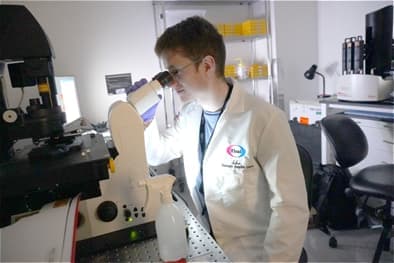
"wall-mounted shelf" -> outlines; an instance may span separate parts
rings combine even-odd
[[[264,39],[267,38],[267,35],[256,35],[252,36],[224,36],[223,39],[224,41],[229,42],[247,42],[251,41]]]
[[[233,5],[237,6],[250,5],[260,2],[262,0],[243,0],[245,1],[239,0],[216,0],[206,1],[182,0],[168,0],[164,1],[153,1],[153,5],[157,5],[176,6],[183,5],[187,6],[188,5],[192,6],[199,5],[203,5],[208,6],[213,5],[217,6],[218,5],[227,5],[225,6]]]
[[[239,82],[255,81],[262,80],[269,80],[269,79],[268,75],[267,77],[261,77],[253,78],[237,79],[235,79]]]

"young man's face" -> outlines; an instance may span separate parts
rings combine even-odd
[[[197,61],[194,61],[184,56],[183,56],[181,52],[171,51],[167,51],[163,53],[162,58],[165,66],[175,79],[174,85],[172,86],[180,97],[182,101],[188,101],[192,98],[203,99],[207,92],[207,80],[206,75],[202,69],[201,60]]]

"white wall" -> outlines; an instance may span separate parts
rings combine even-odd
[[[317,83],[316,80],[309,81],[305,79],[303,75],[306,69],[317,62],[318,47],[317,44],[317,5],[316,1],[277,1],[272,3],[271,13],[273,17],[272,29],[274,45],[274,56],[277,60],[278,70],[276,74],[279,93],[284,94],[283,103],[284,108],[288,113],[289,100],[296,99],[315,99],[318,92],[316,88]]]
[[[318,68],[326,77],[326,87],[329,93],[331,94],[336,91],[336,85],[338,77],[341,73],[342,68],[341,61],[342,56],[341,51],[341,45],[346,37],[362,35],[365,40],[365,15],[371,12],[394,3],[391,1],[320,1],[317,9],[318,13],[317,19],[318,27]]]
[[[81,2],[18,2],[16,4],[25,4],[43,27],[51,41],[56,54],[55,69],[57,75],[75,75],[82,115],[94,122],[106,120],[109,106],[114,101],[125,96],[107,96],[104,75],[114,73],[132,72],[133,80],[153,76],[159,69],[158,61],[153,51],[156,36],[155,35],[153,9],[150,1],[125,2],[101,2],[97,1]],[[321,85],[321,79],[307,80],[303,77],[303,72],[313,64],[318,64],[320,71],[326,75],[328,92],[334,92],[337,76],[340,72],[341,44],[345,37],[355,35],[364,35],[365,14],[392,3],[391,1],[352,1],[348,2],[336,1],[275,1],[271,12],[274,17],[273,30],[276,56],[278,63],[278,78],[279,92],[284,94],[284,106],[288,111],[288,101],[292,99],[315,99]],[[0,0],[3,4],[10,1]]]
[[[159,62],[153,51],[156,38],[154,24],[152,3],[148,1],[126,2],[101,2],[97,1],[81,2],[33,2],[29,1],[23,2],[19,1],[15,4],[25,4],[41,25],[51,41],[56,57],[54,61],[54,67],[56,75],[70,75],[75,77],[82,115],[94,123],[107,120],[108,109],[112,102],[119,99],[123,99],[125,95],[108,96],[106,91],[105,74],[126,73],[131,72],[133,81],[138,80],[143,77],[151,78],[159,71]],[[3,1],[3,3],[10,3],[10,1]]]

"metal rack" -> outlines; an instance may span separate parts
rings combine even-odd
[[[272,56],[271,19],[270,13],[271,6],[269,0],[226,0],[220,1],[216,0],[210,1],[170,1],[153,1],[154,19],[156,34],[158,37],[166,28],[168,23],[167,19],[166,12],[171,10],[194,9],[192,8],[205,9],[208,13],[212,8],[221,7],[242,8],[242,13],[245,13],[245,17],[251,18],[262,16],[255,14],[264,9],[264,17],[268,23],[267,32],[266,36],[248,37],[224,37],[225,44],[240,42],[245,43],[245,50],[249,50],[250,62],[252,64],[256,62],[258,50],[265,50],[266,54],[264,58],[268,67],[268,78],[248,79],[251,90],[254,95],[263,94],[267,99],[271,103],[278,105],[278,92],[273,82]],[[164,94],[165,116],[165,125],[168,129],[173,126],[175,117],[177,114],[179,106],[176,102],[172,89],[167,89]],[[266,40],[266,44],[262,45],[257,41],[262,39]],[[163,64],[159,66],[164,70]],[[230,22],[233,18],[229,17]],[[241,81],[245,84],[247,82]]]
[[[178,199],[177,205],[183,210],[189,234],[188,238],[189,246],[189,252],[187,258],[187,262],[230,262],[229,258],[224,253],[217,243],[203,227],[185,204],[179,197]],[[159,254],[157,239],[153,238],[140,242],[135,243],[111,250],[105,251],[98,254],[76,260],[79,262],[160,262],[161,260]]]
[[[155,0],[157,1],[153,1],[153,5],[163,5],[161,4],[170,5],[180,5],[178,4],[187,5],[197,5],[195,4],[202,5],[200,4],[207,5],[240,5],[251,4],[262,1],[260,0],[218,0],[206,1],[200,0],[202,1],[194,0],[190,0],[192,1],[186,0],[181,1],[177,0],[167,0],[163,1]]]

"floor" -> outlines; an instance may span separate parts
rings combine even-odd
[[[373,257],[381,229],[366,229],[342,231],[336,231],[334,234],[338,242],[338,248],[329,248],[328,243],[329,237],[318,229],[310,229],[308,231],[305,246],[308,256],[308,262],[372,262]],[[383,251],[380,262],[394,262],[394,240],[392,239],[391,244],[391,248],[389,252]]]

